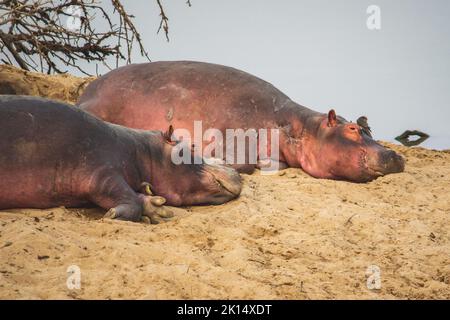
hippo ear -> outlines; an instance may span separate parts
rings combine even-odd
[[[163,133],[163,138],[167,141],[165,142],[171,143],[171,144],[176,142],[172,137],[174,130],[173,126],[171,125],[170,125],[167,131]]]
[[[328,125],[329,127],[333,127],[337,125],[337,119],[336,114],[334,109],[331,109],[328,114]]]

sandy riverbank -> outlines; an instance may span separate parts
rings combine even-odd
[[[311,178],[299,169],[288,169],[275,176],[244,175],[244,188],[240,198],[225,205],[173,209],[178,215],[171,221],[160,226],[102,220],[103,209],[6,210],[0,212],[0,298],[26,299],[77,298],[83,299],[134,298],[140,299],[171,298],[202,299],[216,298],[265,299],[349,299],[421,299],[450,298],[450,152],[389,145],[407,158],[406,172],[390,175],[364,185]],[[9,79],[24,84],[23,92],[72,102],[83,87],[85,80],[69,76],[48,76],[26,73],[3,66],[0,70],[0,84]],[[371,265],[378,265],[381,271],[381,290],[369,290],[366,285],[366,270]],[[81,268],[81,290],[69,290],[66,285],[67,269],[72,264]]]

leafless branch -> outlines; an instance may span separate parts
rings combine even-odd
[[[60,66],[73,67],[84,73],[88,73],[79,66],[79,60],[96,63],[101,63],[109,67],[106,63],[108,57],[115,57],[117,66],[122,59],[130,64],[133,45],[137,44],[141,55],[150,61],[147,51],[144,47],[142,39],[133,21],[134,16],[129,14],[119,0],[110,0],[113,8],[113,12],[107,12],[100,3],[109,0],[2,0],[0,4],[0,60],[4,63],[15,64],[26,70],[38,70],[49,73],[64,73]],[[161,0],[156,0],[160,13],[160,21],[158,32],[163,28],[167,41],[169,31],[168,18],[164,10]],[[99,25],[107,27],[99,31]],[[186,2],[190,6],[190,1]]]
[[[164,31],[166,36],[167,41],[169,41],[168,32],[169,34],[169,29],[168,20],[169,20],[165,13],[162,5],[161,0],[156,0],[158,5],[160,9],[160,15],[161,19],[159,27],[157,33],[159,33],[162,27]]]

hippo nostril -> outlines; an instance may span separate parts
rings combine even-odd
[[[369,170],[371,175],[376,176],[383,176],[387,174],[403,172],[405,167],[405,162],[404,158],[392,150],[384,150],[380,152],[375,156],[372,156],[368,158],[367,166]]]
[[[386,169],[388,173],[393,173],[402,172],[404,169],[404,161],[403,157],[399,155],[395,152],[391,150],[389,150],[383,154],[383,162]]]

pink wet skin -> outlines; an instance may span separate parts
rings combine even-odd
[[[162,61],[158,62],[128,65],[112,71],[92,82],[86,89],[76,104],[82,109],[106,121],[138,129],[166,130],[169,125],[187,130],[194,136],[194,121],[202,121],[203,129],[214,128],[221,130],[224,137],[227,129],[270,129],[275,128],[280,130],[280,168],[289,167],[301,168],[314,177],[321,178],[345,180],[355,182],[366,182],[386,174],[404,171],[404,160],[394,152],[382,146],[365,134],[357,124],[351,123],[340,117],[332,110],[327,114],[316,112],[293,101],[279,90],[269,83],[250,74],[230,67],[214,64],[190,61]],[[234,166],[240,172],[251,173],[255,168],[255,164],[247,164]],[[259,153],[259,161],[276,160],[264,158]]]
[[[174,165],[170,157],[174,142],[167,139],[167,135],[157,131],[134,130],[104,122],[70,105],[45,99],[21,96],[0,96],[0,185],[0,209],[19,208],[49,208],[58,206],[77,207],[95,204],[109,211],[108,217],[124,220],[139,221],[145,216],[155,223],[170,216],[170,212],[162,206],[161,198],[153,198],[144,192],[141,183],[150,183],[152,192],[166,199],[166,204],[174,206],[209,204],[221,204],[237,197],[241,190],[241,180],[239,174],[233,169],[217,165]]]
[[[318,116],[310,120],[309,130],[305,130],[304,134],[301,140],[301,151],[299,154],[298,161],[304,170],[314,177],[339,180],[348,180],[356,182],[367,182],[384,175],[391,173],[396,173],[404,171],[404,159],[393,151],[382,146],[366,134],[359,125],[342,120],[338,120],[333,109],[326,115]],[[314,123],[317,125],[310,125]]]

